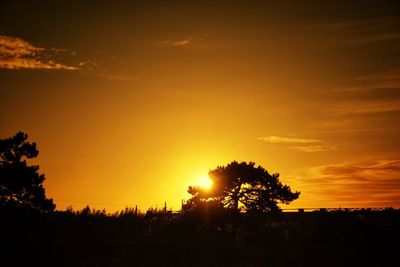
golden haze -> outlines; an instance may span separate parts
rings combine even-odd
[[[289,207],[400,207],[400,159],[399,155],[400,67],[398,14],[390,3],[366,3],[362,8],[356,3],[294,3],[290,4],[253,1],[181,3],[135,3],[116,1],[113,6],[80,2],[73,5],[68,1],[22,5],[14,1],[6,1],[2,6],[0,30],[0,137],[5,138],[21,130],[27,132],[31,141],[37,142],[40,153],[37,162],[46,176],[45,186],[48,196],[54,198],[59,210],[71,205],[77,209],[86,206],[113,211],[136,205],[143,210],[167,203],[168,207],[179,210],[181,200],[188,198],[187,187],[206,175],[209,170],[232,161],[255,161],[272,173],[280,172],[282,182],[303,193]]]

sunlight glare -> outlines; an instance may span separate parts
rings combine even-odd
[[[212,187],[213,183],[213,181],[207,176],[203,176],[198,179],[196,184],[204,189],[208,190]]]

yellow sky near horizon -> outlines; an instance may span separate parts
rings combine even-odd
[[[46,176],[45,186],[47,195],[55,200],[57,209],[91,207],[113,211],[136,205],[143,210],[153,207],[162,207],[166,200],[168,207],[179,210],[181,201],[188,198],[187,187],[206,175],[209,170],[232,161],[254,161],[272,173],[280,172],[282,181],[301,193],[300,198],[287,207],[400,207],[400,120],[400,49],[399,15],[391,2],[358,1],[311,3],[248,1],[178,2],[162,3],[155,1],[144,3],[121,1],[110,3],[100,1],[95,6],[80,0],[74,6],[68,1],[44,1],[38,4],[4,1],[0,6],[0,138],[8,137],[21,130],[29,134],[29,140],[38,143],[39,156],[36,161]]]

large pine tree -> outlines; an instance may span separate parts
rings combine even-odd
[[[22,132],[18,132],[15,136],[4,139],[0,139],[0,208],[21,208],[29,210],[35,210],[46,213],[51,212],[55,209],[55,205],[51,199],[47,199],[45,195],[45,190],[43,186],[43,182],[45,178],[44,174],[39,174],[39,166],[35,165],[27,165],[27,159],[37,158],[38,152],[36,148],[36,143],[30,143],[27,141],[28,135]]]
[[[226,166],[220,166],[209,172],[209,176],[213,183],[213,187],[209,190],[196,186],[190,186],[188,190],[192,197],[189,201],[189,207],[201,206],[206,202],[217,204],[222,207],[237,211],[241,209],[247,212],[265,212],[279,210],[278,203],[282,203],[287,204],[298,198],[301,192],[292,192],[289,186],[282,184],[279,180],[279,174],[269,174],[267,170],[260,166],[256,167],[254,162],[243,162],[239,163],[234,161]]]

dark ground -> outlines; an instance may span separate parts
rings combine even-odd
[[[0,266],[194,266],[400,266],[398,255],[400,236],[400,211],[388,209],[381,211],[345,211],[267,214],[263,215],[215,216],[211,217],[188,214],[156,213],[144,215],[127,214],[119,216],[107,216],[100,214],[80,214],[68,212],[59,212],[49,215],[44,215],[28,213],[0,212]]]

